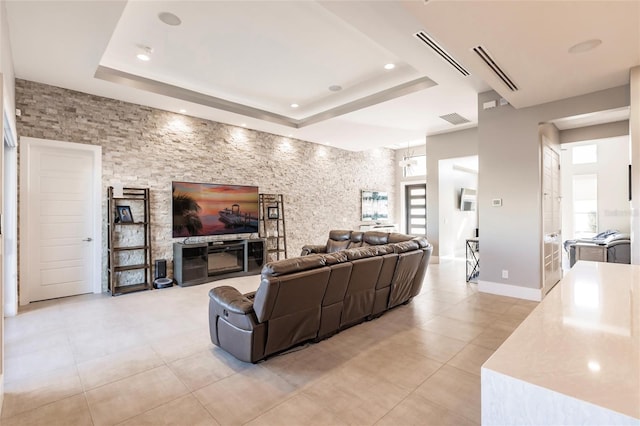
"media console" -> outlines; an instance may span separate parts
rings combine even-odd
[[[221,279],[248,275],[259,274],[265,261],[265,241],[261,239],[250,239],[248,240],[237,240],[215,241],[189,244],[179,243],[173,243],[174,261],[174,277],[179,286],[190,286]]]

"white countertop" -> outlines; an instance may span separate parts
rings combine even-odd
[[[640,420],[640,266],[580,261],[546,297],[483,366],[483,368],[629,416]]]

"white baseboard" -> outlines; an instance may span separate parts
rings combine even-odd
[[[432,264],[439,264],[440,262],[439,256],[431,256],[430,259],[429,263]]]
[[[542,299],[542,290],[538,289],[530,288],[507,284],[478,280],[478,291],[493,294],[540,302]]]

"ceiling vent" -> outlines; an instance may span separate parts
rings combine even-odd
[[[450,55],[437,43],[432,39],[429,35],[422,31],[421,31],[413,35],[417,38],[423,42],[433,50],[437,54],[441,57],[457,70],[464,76],[468,76],[471,74]]]
[[[462,116],[456,113],[451,113],[444,115],[440,116],[440,118],[454,125],[458,125],[471,122],[469,120]]]
[[[478,46],[472,49],[489,67],[496,75],[499,79],[503,81],[508,88],[512,91],[518,91],[518,88],[515,84],[507,75],[497,64],[494,60],[482,46]]]

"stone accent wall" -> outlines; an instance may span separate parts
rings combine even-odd
[[[330,229],[356,229],[360,222],[360,191],[365,188],[389,192],[392,213],[395,197],[395,167],[394,150],[376,149],[363,152],[354,152],[187,116],[29,81],[16,79],[16,106],[22,113],[17,122],[18,135],[31,137],[102,146],[103,182],[103,288],[106,288],[106,188],[119,182],[126,186],[151,188],[152,259],[165,258],[172,274],[172,243],[183,239],[172,239],[171,181],[186,181],[258,186],[261,193],[283,193],[285,203],[288,257],[298,256],[303,244],[320,244],[325,242]],[[213,240],[209,237],[199,240]]]

